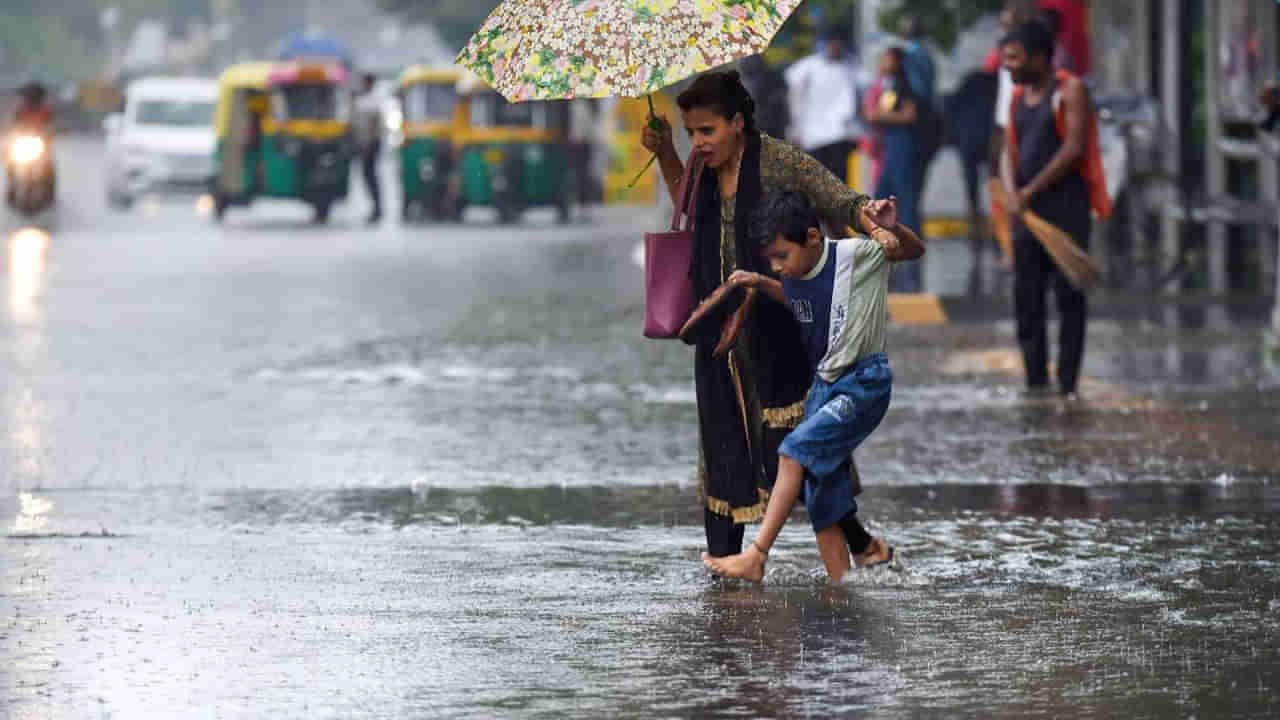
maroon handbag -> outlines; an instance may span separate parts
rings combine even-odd
[[[701,155],[691,154],[682,176],[670,230],[665,232],[646,233],[644,237],[645,255],[645,308],[643,333],[645,337],[657,339],[677,338],[683,326],[690,318],[695,303],[691,272],[695,243],[695,230],[698,180],[704,165]]]

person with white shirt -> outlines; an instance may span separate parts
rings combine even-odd
[[[795,62],[785,73],[791,116],[789,139],[801,147],[844,182],[848,183],[848,158],[859,132],[855,83],[855,67],[847,51],[848,30],[838,25],[824,30],[825,49]]]
[[[373,207],[367,220],[369,224],[376,224],[382,217],[381,190],[377,169],[381,145],[383,123],[379,99],[374,92],[375,76],[367,73],[363,79],[361,93],[357,100],[354,125],[355,141],[360,156],[362,172]]]

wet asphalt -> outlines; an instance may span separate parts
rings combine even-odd
[[[641,337],[642,285],[634,250],[653,213],[593,209],[566,228],[537,212],[514,229],[476,212],[459,226],[364,225],[360,189],[325,228],[311,225],[305,207],[266,202],[216,225],[195,199],[146,200],[127,215],[105,209],[97,140],[73,137],[60,144],[61,206],[33,223],[5,217],[6,263],[0,289],[0,623],[0,717],[807,717],[1066,716],[1105,717],[1273,717],[1280,683],[1280,380],[1263,371],[1257,324],[1183,330],[1099,314],[1091,325],[1079,400],[1024,396],[1011,321],[999,313],[929,328],[893,326],[889,341],[896,382],[888,418],[858,453],[864,521],[899,547],[905,570],[859,572],[828,587],[802,512],[785,529],[762,586],[714,580],[696,562],[703,540],[692,477],[695,410],[689,350]]]

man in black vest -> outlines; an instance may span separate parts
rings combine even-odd
[[[1088,100],[1083,84],[1073,76],[1060,77],[1053,69],[1054,41],[1051,31],[1039,21],[1020,24],[1002,42],[1002,60],[1018,89],[1010,110],[1011,138],[1001,156],[1001,176],[1009,201],[1011,216],[1015,218],[1026,208],[1069,234],[1081,248],[1087,248],[1092,223],[1089,189],[1079,169],[1086,147]],[[1015,271],[1014,300],[1018,339],[1023,352],[1029,390],[1035,393],[1049,390],[1046,291],[1052,284],[1060,316],[1060,330],[1057,374],[1061,393],[1070,397],[1075,393],[1083,356],[1086,316],[1086,296],[1071,285],[1046,251],[1022,222],[1016,222],[1013,242]]]

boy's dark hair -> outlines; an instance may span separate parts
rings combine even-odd
[[[818,215],[812,203],[804,193],[793,191],[783,191],[768,194],[764,196],[758,209],[753,213],[749,227],[749,236],[761,247],[770,244],[779,234],[794,243],[804,245],[810,228],[820,228]]]
[[[743,114],[745,131],[753,133],[756,131],[754,112],[756,103],[741,81],[737,70],[707,72],[697,77],[694,82],[677,97],[677,104],[682,111],[688,111],[694,108],[705,108],[731,122],[737,113]]]
[[[1001,40],[1001,47],[1015,43],[1020,44],[1026,52],[1029,58],[1040,54],[1048,61],[1052,61],[1055,49],[1054,35],[1046,23],[1042,20],[1031,20],[1020,24]]]

